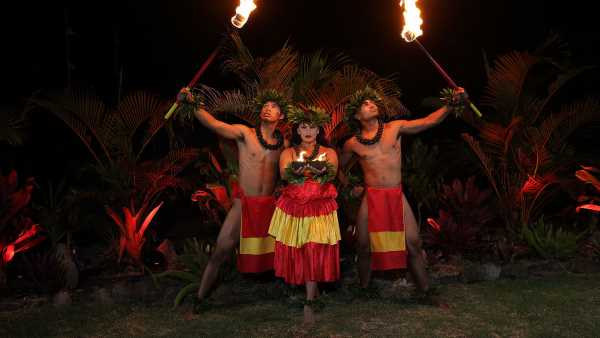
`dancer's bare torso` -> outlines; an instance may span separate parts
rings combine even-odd
[[[278,150],[268,150],[263,147],[256,136],[254,129],[241,126],[239,127],[243,129],[244,137],[236,141],[239,152],[239,183],[245,194],[249,196],[258,196],[271,195],[274,190],[278,176],[278,167],[279,159],[282,148]],[[271,140],[266,140],[270,143],[275,143]]]
[[[372,145],[363,145],[354,137],[348,140],[345,146],[345,153],[353,153],[358,156],[358,160],[363,172],[366,185],[370,187],[398,187],[401,183],[401,166],[402,162],[401,143],[401,138],[398,134],[398,128],[389,123],[385,123],[381,140],[377,143]]]

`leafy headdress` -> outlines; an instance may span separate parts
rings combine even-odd
[[[300,105],[292,108],[287,117],[288,122],[292,124],[300,124],[305,123],[313,126],[322,127],[331,121],[331,116],[323,109],[314,105]]]
[[[350,98],[348,102],[345,107],[345,120],[349,125],[353,127],[357,123],[354,117],[361,107],[366,100],[370,100],[374,103],[379,107],[381,107],[383,103],[383,100],[381,96],[377,91],[367,85],[366,87],[355,92]]]

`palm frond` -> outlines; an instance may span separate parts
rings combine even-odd
[[[590,70],[596,69],[597,67],[587,66],[574,69],[569,69],[562,73],[558,74],[555,80],[551,82],[547,89],[547,94],[534,111],[534,113],[532,117],[532,121],[535,122],[543,111],[547,108],[548,105],[555,96],[565,85],[578,76]]]
[[[200,154],[200,150],[193,148],[184,148],[182,149],[178,149],[172,150],[164,157],[159,161],[158,168],[160,173],[175,176],[179,174],[188,166],[195,160],[197,159]]]
[[[224,59],[222,65],[223,72],[229,72],[234,74],[244,83],[250,83],[254,81],[258,78],[258,72],[256,66],[256,61],[249,49],[245,45],[237,32],[233,32],[226,41],[223,50]]]
[[[512,117],[518,109],[525,82],[529,73],[533,66],[540,62],[541,59],[526,52],[518,52],[514,51],[498,58],[495,62],[488,79],[488,83],[484,91],[484,94],[481,100],[482,104],[491,107],[501,114],[508,118]]]
[[[292,81],[298,69],[298,53],[286,44],[272,55],[263,61],[258,68],[258,81],[260,90],[274,89],[280,92],[289,94],[291,87]]]
[[[559,69],[567,70],[570,66],[571,57],[571,53],[568,45],[562,36],[555,32],[551,32],[548,36],[533,52],[533,54],[542,58]]]
[[[36,108],[40,108],[51,113],[65,123],[80,139],[99,165],[105,165],[104,160],[107,159],[111,162],[111,155],[98,133],[102,130],[107,111],[106,107],[100,98],[92,92],[76,92],[70,91],[66,93],[54,92],[45,93],[41,92],[34,93],[29,99],[26,113],[32,113]],[[94,147],[94,141],[98,141],[103,153],[99,153]]]
[[[306,95],[308,91],[319,91],[335,74],[341,67],[349,62],[349,57],[342,53],[334,54],[325,54],[321,49],[309,55],[300,55],[298,69],[293,81],[293,98],[297,101],[307,101]]]
[[[400,101],[401,93],[393,78],[388,78],[382,77],[367,69],[359,67],[358,65],[351,64],[345,66],[336,74],[328,86],[328,89],[332,91],[332,95],[337,98],[339,103],[345,102],[357,91],[363,89],[368,86],[376,90],[383,97],[383,113],[388,116],[409,114],[409,112]]]
[[[158,110],[164,105],[164,101],[156,96],[143,91],[138,91],[127,95],[122,99],[116,109],[116,111],[123,122],[123,127],[130,132],[130,138],[134,135],[140,126],[149,119],[156,115]]]
[[[493,155],[497,160],[507,162],[507,157],[512,139],[522,126],[522,119],[519,117],[515,117],[510,120],[509,126],[505,127],[499,124],[488,122],[484,122],[479,129],[482,142],[488,154]]]
[[[494,168],[494,164],[489,158],[486,153],[482,149],[480,143],[467,133],[463,133],[461,136],[467,143],[479,159],[481,165],[484,172],[488,178],[488,180],[492,186],[498,197],[502,196],[496,182],[495,172]]]
[[[560,118],[556,118],[558,123],[552,123],[548,122],[547,140],[548,148],[553,150],[558,149],[573,132],[587,123],[600,121],[600,103],[594,98],[588,98],[569,104],[562,106],[560,110],[557,114]]]
[[[199,92],[199,94],[205,104],[206,110],[212,113],[226,113],[231,114],[253,125],[258,121],[258,113],[254,111],[253,102],[252,98],[256,95],[256,91],[253,89],[248,93],[244,93],[240,90],[220,91],[207,86],[202,86]]]

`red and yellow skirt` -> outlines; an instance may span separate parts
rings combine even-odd
[[[401,269],[406,268],[406,253],[405,230],[403,218],[403,193],[401,187],[389,188],[375,188],[367,187],[367,193],[368,215],[368,227],[371,250],[371,270],[384,270]]]
[[[272,196],[246,196],[243,192],[240,187],[234,187],[232,197],[241,199],[242,209],[239,255],[237,261],[238,270],[243,273],[258,273],[268,271],[273,269],[274,252],[274,239],[268,234],[269,224],[275,208],[275,198]]]
[[[275,275],[284,279],[287,283],[299,285],[303,284],[307,281],[330,282],[338,280],[340,276],[339,263],[339,242],[341,238],[337,216],[336,189],[332,184],[322,184],[308,180],[302,184],[291,184],[284,188],[282,194],[276,204],[276,208],[270,223],[269,234],[275,237],[275,252],[274,263]]]

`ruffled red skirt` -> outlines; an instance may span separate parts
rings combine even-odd
[[[337,216],[336,189],[332,184],[322,184],[309,180],[302,184],[293,184],[286,186],[276,204],[276,208],[270,223],[269,233],[276,239],[275,249],[274,266],[276,276],[282,277],[287,283],[300,285],[308,281],[331,282],[339,279],[339,242],[341,238]]]

